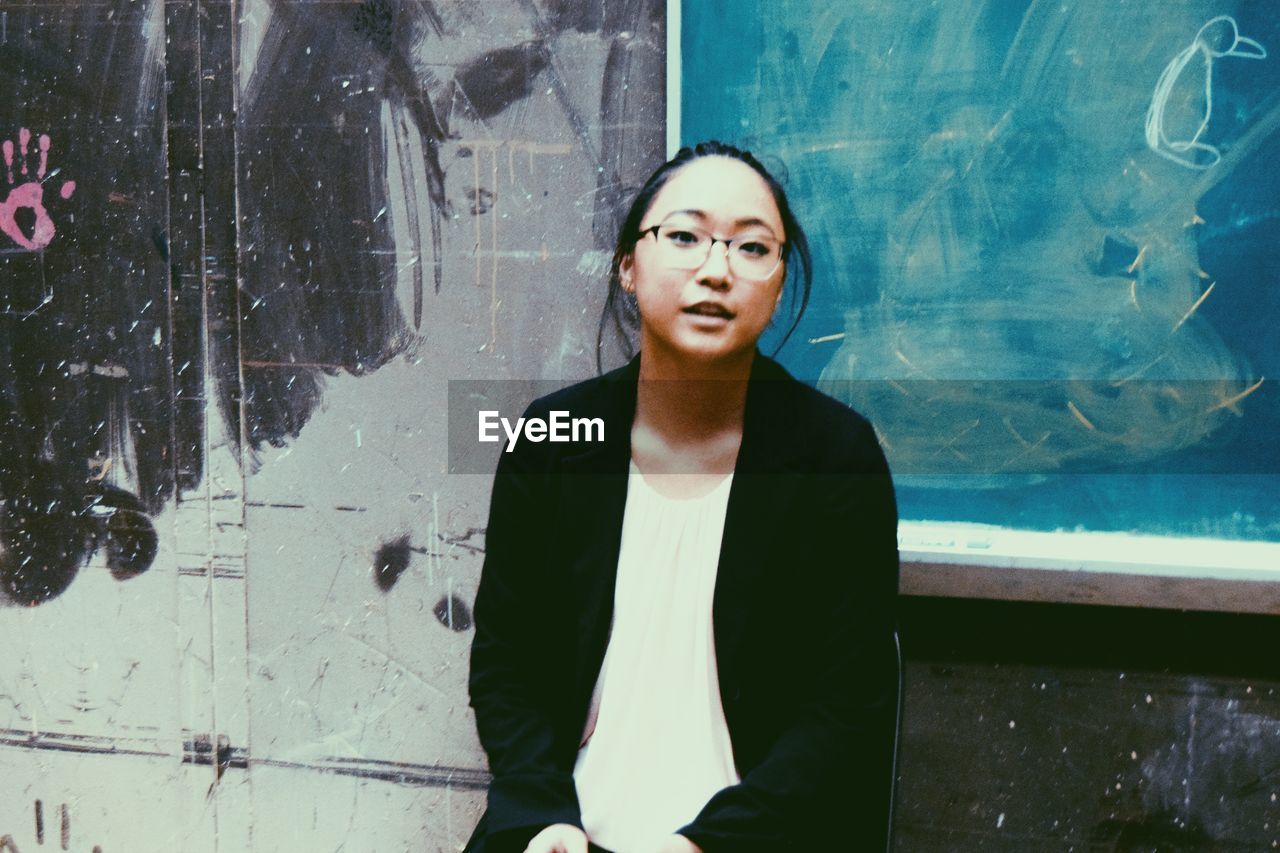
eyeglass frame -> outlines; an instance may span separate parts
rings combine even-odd
[[[711,251],[715,243],[723,243],[726,248],[726,264],[732,268],[731,253],[731,246],[736,241],[750,239],[746,237],[716,238],[712,233],[698,226],[689,226],[680,230],[698,231],[706,234],[710,242],[707,249],[707,253],[700,263],[688,268],[689,270],[698,269],[710,259]],[[749,281],[766,281],[784,264],[788,242],[784,240],[776,240],[771,233],[769,238],[777,241],[778,249],[778,260],[774,268],[759,278],[754,278],[735,273]],[[658,240],[658,231],[662,228],[668,226],[672,223],[663,222],[641,229],[637,233],[637,243],[652,232],[657,246]]]

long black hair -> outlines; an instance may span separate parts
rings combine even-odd
[[[621,281],[621,265],[634,251],[640,237],[639,227],[654,198],[678,171],[696,160],[707,157],[724,157],[740,161],[754,170],[769,187],[784,227],[783,257],[787,278],[792,281],[790,301],[793,319],[774,352],[780,350],[798,325],[809,301],[812,284],[812,260],[806,234],[793,213],[783,186],[757,158],[747,151],[719,141],[711,140],[680,149],[675,156],[654,171],[639,190],[620,226],[611,265],[606,299],[597,333],[596,350],[597,369],[603,373],[602,355],[606,328],[611,326],[628,360],[635,352],[634,336],[639,326],[639,312],[634,295],[624,290]]]

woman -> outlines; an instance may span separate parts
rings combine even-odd
[[[645,183],[623,224],[614,259],[606,312],[638,323],[639,353],[627,366],[535,401],[525,416],[546,418],[552,410],[605,421],[605,440],[591,444],[522,443],[501,456],[492,499],[485,560],[476,605],[469,693],[492,774],[487,809],[467,850],[537,853],[675,853],[884,848],[886,842],[899,678],[892,609],[897,582],[896,513],[889,473],[870,425],[853,411],[802,384],[756,350],[779,305],[789,272],[808,300],[808,246],[780,185],[752,155],[728,145],[706,143],[680,152]]]

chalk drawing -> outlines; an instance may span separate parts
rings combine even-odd
[[[1235,57],[1246,59],[1263,59],[1267,57],[1267,50],[1255,40],[1241,36],[1235,20],[1229,16],[1223,15],[1211,19],[1201,27],[1190,45],[1177,54],[1164,69],[1156,85],[1146,117],[1145,136],[1148,147],[1160,156],[1193,169],[1204,170],[1216,165],[1222,158],[1217,147],[1200,141],[1211,120],[1213,101],[1213,66],[1216,58]],[[1202,59],[1204,67],[1204,97],[1203,115],[1194,133],[1187,140],[1170,140],[1166,134],[1165,118],[1172,92],[1188,66],[1198,54]],[[1213,46],[1225,44],[1230,42],[1224,51]]]
[[[14,141],[6,139],[0,146],[3,152],[6,179],[10,189],[5,200],[0,203],[0,229],[22,248],[36,252],[49,245],[56,233],[56,228],[43,203],[44,181],[58,172],[47,173],[48,156],[52,141],[46,133],[37,137],[38,160],[32,175],[31,161],[37,154],[30,146],[32,138],[31,131],[26,127],[19,129],[16,153]],[[65,181],[58,192],[63,200],[69,199],[75,189],[75,181]],[[34,217],[31,223],[20,222],[18,213],[28,209]]]

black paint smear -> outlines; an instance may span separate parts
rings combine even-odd
[[[412,118],[419,131],[423,146],[431,220],[434,291],[439,294],[443,277],[442,236],[443,221],[450,215],[450,206],[445,193],[444,174],[440,159],[440,146],[449,135],[440,111],[434,107],[414,72],[406,50],[393,54],[388,71],[388,93]],[[421,263],[414,266],[414,329],[420,329],[422,317],[422,298]],[[421,256],[421,247],[418,242],[417,204],[409,204],[410,232],[413,236],[415,253]],[[416,197],[410,171],[401,166],[406,197],[412,202]],[[402,152],[409,149],[404,145]]]
[[[36,214],[30,207],[21,207],[13,213],[14,223],[25,237],[29,240],[33,238],[36,224]]]
[[[117,580],[127,580],[144,572],[150,567],[158,552],[158,538],[150,519],[142,514],[125,510],[119,510],[113,514],[107,524],[107,561],[112,574]]]
[[[366,37],[380,53],[389,54],[393,47],[394,13],[388,0],[367,0],[356,9],[354,27],[356,32]]]
[[[599,31],[605,24],[606,6],[611,5],[607,0],[546,0],[545,5],[548,26],[557,31],[573,30],[585,34]]]
[[[479,119],[489,119],[531,95],[536,77],[550,64],[544,45],[537,40],[514,46],[499,48],[482,55],[458,68],[455,77],[455,84]]]
[[[91,549],[90,537],[84,522],[83,507],[74,490],[65,488],[53,477],[42,477],[38,475],[20,485],[18,492],[7,497],[0,518],[0,592],[11,601],[26,605],[40,604],[59,595],[65,591],[86,561]]]
[[[96,549],[104,546],[110,571],[119,580],[127,580],[149,569],[158,551],[158,536],[138,497],[122,489],[90,481],[70,486],[60,483],[55,468],[37,464],[33,478],[21,486],[17,494],[6,499],[0,515],[0,593],[9,600],[26,605],[42,604],[64,592]]]
[[[90,490],[90,504],[87,511],[95,546],[105,549],[108,568],[115,579],[123,581],[135,577],[150,568],[158,552],[158,536],[140,501],[132,494],[107,484],[93,483]]]
[[[164,263],[168,264],[170,259],[168,240],[167,236],[163,228],[158,225],[154,225],[151,232],[152,242],[159,256]]]
[[[441,164],[440,145],[450,137],[445,110],[450,102],[452,91],[443,89],[431,75],[417,69],[413,60],[419,34],[428,26],[437,38],[445,37],[445,23],[431,2],[421,2],[402,7],[411,25],[397,29],[397,41],[387,61],[385,95],[394,105],[408,114],[418,130],[424,150],[423,164],[426,172],[432,241],[433,275],[434,292],[440,293],[443,275],[443,222],[451,216],[450,206],[445,192],[444,171]],[[415,255],[423,255],[418,240],[417,206],[413,201],[416,197],[410,171],[402,168],[405,195],[409,200],[410,232],[413,236]],[[420,329],[422,318],[422,263],[414,265],[414,329]],[[434,86],[439,89],[439,107],[432,99],[428,90]]]
[[[385,593],[392,589],[401,575],[409,566],[412,550],[409,541],[409,537],[405,535],[389,543],[383,544],[378,550],[374,558],[374,576],[375,582],[381,591]]]
[[[624,128],[639,126],[625,94],[632,70],[630,33],[659,34],[663,4],[650,0],[602,4],[600,13],[560,4],[548,22],[531,0],[520,2],[536,29],[534,40],[498,47],[459,67],[453,81],[440,82],[416,60],[433,38],[460,38],[463,30],[448,25],[433,4],[369,0],[359,10],[277,2],[239,112],[242,218],[241,340],[246,439],[251,448],[284,444],[297,435],[321,400],[325,375],[369,373],[408,349],[422,326],[424,305],[423,262],[412,266],[413,316],[407,325],[396,300],[395,247],[389,219],[386,156],[408,157],[401,122],[410,121],[420,137],[428,203],[416,204],[412,164],[401,162],[413,244],[398,250],[432,260],[435,293],[442,289],[443,226],[452,216],[441,163],[441,146],[452,137],[446,119],[451,106],[466,104],[478,120],[490,119],[531,94],[538,75],[549,72],[551,85],[598,177],[596,243],[612,242],[619,208],[635,168],[645,168],[662,148],[660,115],[641,146],[623,145]],[[596,18],[612,43],[600,118],[605,134],[605,156],[596,151],[592,133],[555,70],[550,45],[579,10]],[[391,102],[396,150],[384,151],[381,122],[383,101]],[[233,360],[217,373],[223,396],[237,388]],[[427,208],[432,246],[420,246],[417,210]],[[661,72],[660,47],[643,54]],[[222,411],[236,411],[228,398]]]
[[[592,229],[595,248],[611,251],[630,196],[638,189],[654,163],[660,161],[665,145],[662,105],[648,94],[655,84],[659,85],[665,72],[664,3],[660,0],[618,0],[609,3],[590,0],[550,0],[545,17],[533,0],[519,0],[541,42],[547,46],[552,89],[585,154],[590,157],[598,175]],[[591,131],[569,97],[568,91],[556,69],[555,38],[569,28],[584,32],[598,31],[609,43],[599,109],[600,146],[597,152]]]
[[[419,4],[373,4],[358,33],[347,8],[276,3],[243,99],[239,122],[242,210],[240,323],[246,438],[249,447],[281,446],[297,435],[321,401],[324,376],[371,373],[414,344],[396,297],[396,267],[385,159],[381,120],[384,99],[393,102],[393,113],[408,113],[422,133],[436,263],[440,264],[440,219],[448,213],[437,146],[448,136],[409,59],[425,7]],[[232,360],[218,378],[225,395],[238,387],[237,365]],[[421,323],[422,282],[414,282],[415,327]]]
[[[648,95],[656,84],[660,86],[665,73],[664,3],[660,0],[626,0],[606,5],[602,33],[611,43],[605,65],[600,107],[601,146],[593,227],[594,243],[597,249],[611,250],[631,196],[638,190],[653,163],[661,160],[665,145],[665,118],[663,102]]]
[[[468,605],[455,595],[441,599],[433,609],[433,613],[442,624],[456,632],[468,631],[472,624],[472,618]]]
[[[144,30],[154,4],[112,0],[104,4],[23,5],[6,11],[8,39],[0,47],[0,87],[29,95],[12,103],[0,119],[0,139],[16,140],[20,127],[51,138],[43,200],[57,231],[43,252],[25,252],[7,237],[0,236],[0,377],[0,594],[28,605],[49,600],[65,590],[94,549],[99,519],[91,509],[102,488],[90,480],[97,472],[112,488],[129,495],[141,516],[157,512],[174,495],[172,358],[169,346],[169,270],[157,249],[166,218],[163,110],[152,109],[163,85],[164,69],[149,62]],[[59,191],[66,180],[77,182],[71,198],[63,199]],[[9,190],[0,178],[0,196]]]

